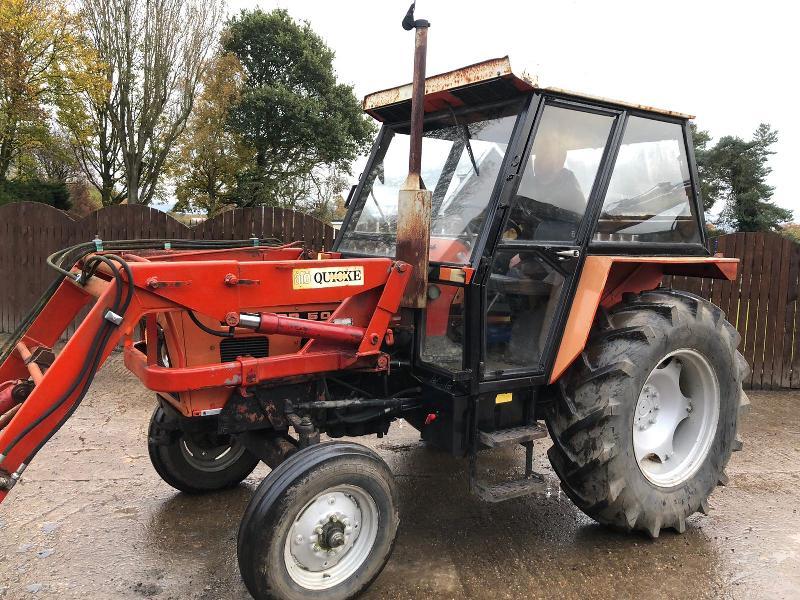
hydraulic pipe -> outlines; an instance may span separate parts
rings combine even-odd
[[[305,338],[322,339],[356,345],[360,344],[366,333],[365,329],[350,325],[325,322],[310,321],[306,319],[282,316],[272,313],[262,313],[257,315],[247,314],[241,314],[238,326],[255,330],[261,333],[283,335]]]

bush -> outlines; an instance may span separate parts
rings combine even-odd
[[[15,180],[0,183],[0,205],[13,202],[28,201],[48,204],[60,210],[67,210],[71,207],[69,191],[65,183],[54,183],[37,180]]]

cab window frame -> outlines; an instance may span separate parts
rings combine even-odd
[[[541,250],[551,247],[573,247],[581,251],[574,273],[568,276],[537,364],[506,370],[500,373],[486,371],[484,363],[487,355],[486,322],[481,324],[477,350],[479,354],[480,387],[488,389],[497,384],[513,386],[517,382],[521,385],[527,385],[532,379],[544,381],[549,375],[555,360],[555,349],[563,334],[563,325],[572,302],[588,248],[608,185],[624,131],[623,127],[626,110],[611,103],[585,101],[557,93],[539,91],[533,95],[532,109],[536,111],[530,118],[527,135],[518,162],[516,176],[506,180],[506,185],[500,194],[497,219],[492,228],[493,235],[492,243],[486,242],[483,254],[486,267],[480,287],[480,311],[485,315],[491,265],[496,255],[504,250]],[[502,235],[512,211],[524,168],[529,160],[546,106],[575,110],[611,117],[612,122],[592,188],[587,197],[587,207],[573,243],[564,243],[541,240],[503,240]],[[543,255],[543,259],[549,262],[553,268],[563,272],[562,268]]]
[[[615,146],[613,158],[607,166],[606,181],[601,197],[597,199],[596,205],[589,221],[591,228],[587,233],[588,250],[591,254],[602,255],[612,255],[618,253],[625,253],[639,255],[677,255],[706,256],[710,254],[707,246],[708,242],[696,163],[689,119],[631,109],[625,109],[621,115],[620,134]],[[690,181],[691,196],[689,200],[696,224],[698,228],[699,242],[658,242],[634,240],[603,241],[593,239],[597,229],[608,189],[628,124],[630,117],[635,117],[674,124],[680,126]]]
[[[483,254],[488,232],[496,220],[498,204],[497,198],[503,188],[511,159],[511,154],[516,152],[521,138],[524,140],[530,126],[529,119],[531,110],[536,108],[530,103],[537,94],[529,93],[515,97],[456,108],[452,110],[445,109],[425,114],[423,128],[432,123],[479,110],[498,109],[518,105],[517,113],[501,163],[486,206],[487,213],[470,251],[468,262],[430,261],[429,266],[477,267]],[[348,231],[362,198],[367,180],[364,176],[382,150],[387,133],[401,131],[410,127],[410,119],[391,123],[382,123],[371,149],[358,183],[352,195],[352,199],[332,246],[333,251],[341,252],[345,257],[369,258],[384,257],[394,259],[395,255],[389,256],[379,255],[340,248]]]

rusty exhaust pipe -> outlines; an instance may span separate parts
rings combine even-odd
[[[396,258],[414,266],[401,303],[405,308],[422,308],[426,307],[430,235],[431,204],[432,192],[425,189],[421,176],[421,160],[424,111],[425,79],[427,44],[427,34],[430,24],[427,20],[414,18],[415,3],[412,3],[402,23],[403,28],[408,31],[415,28],[415,43],[414,66],[412,85],[409,172],[404,184],[399,193],[396,244]]]

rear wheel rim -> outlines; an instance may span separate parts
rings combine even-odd
[[[231,440],[228,444],[212,445],[199,444],[186,436],[183,436],[179,443],[182,456],[190,466],[199,471],[210,473],[223,471],[231,467],[241,458],[245,451],[245,447],[236,440]]]
[[[638,467],[649,482],[658,487],[674,487],[691,478],[705,461],[715,437],[720,409],[720,395],[717,377],[708,360],[695,350],[681,349],[666,355],[649,375],[639,395],[633,418],[633,432],[634,452]]]
[[[307,590],[326,590],[344,582],[355,574],[367,560],[375,543],[378,531],[379,517],[377,505],[371,495],[361,487],[353,485],[339,485],[325,490],[313,498],[297,513],[287,534],[284,546],[284,561],[287,572],[293,581]]]

